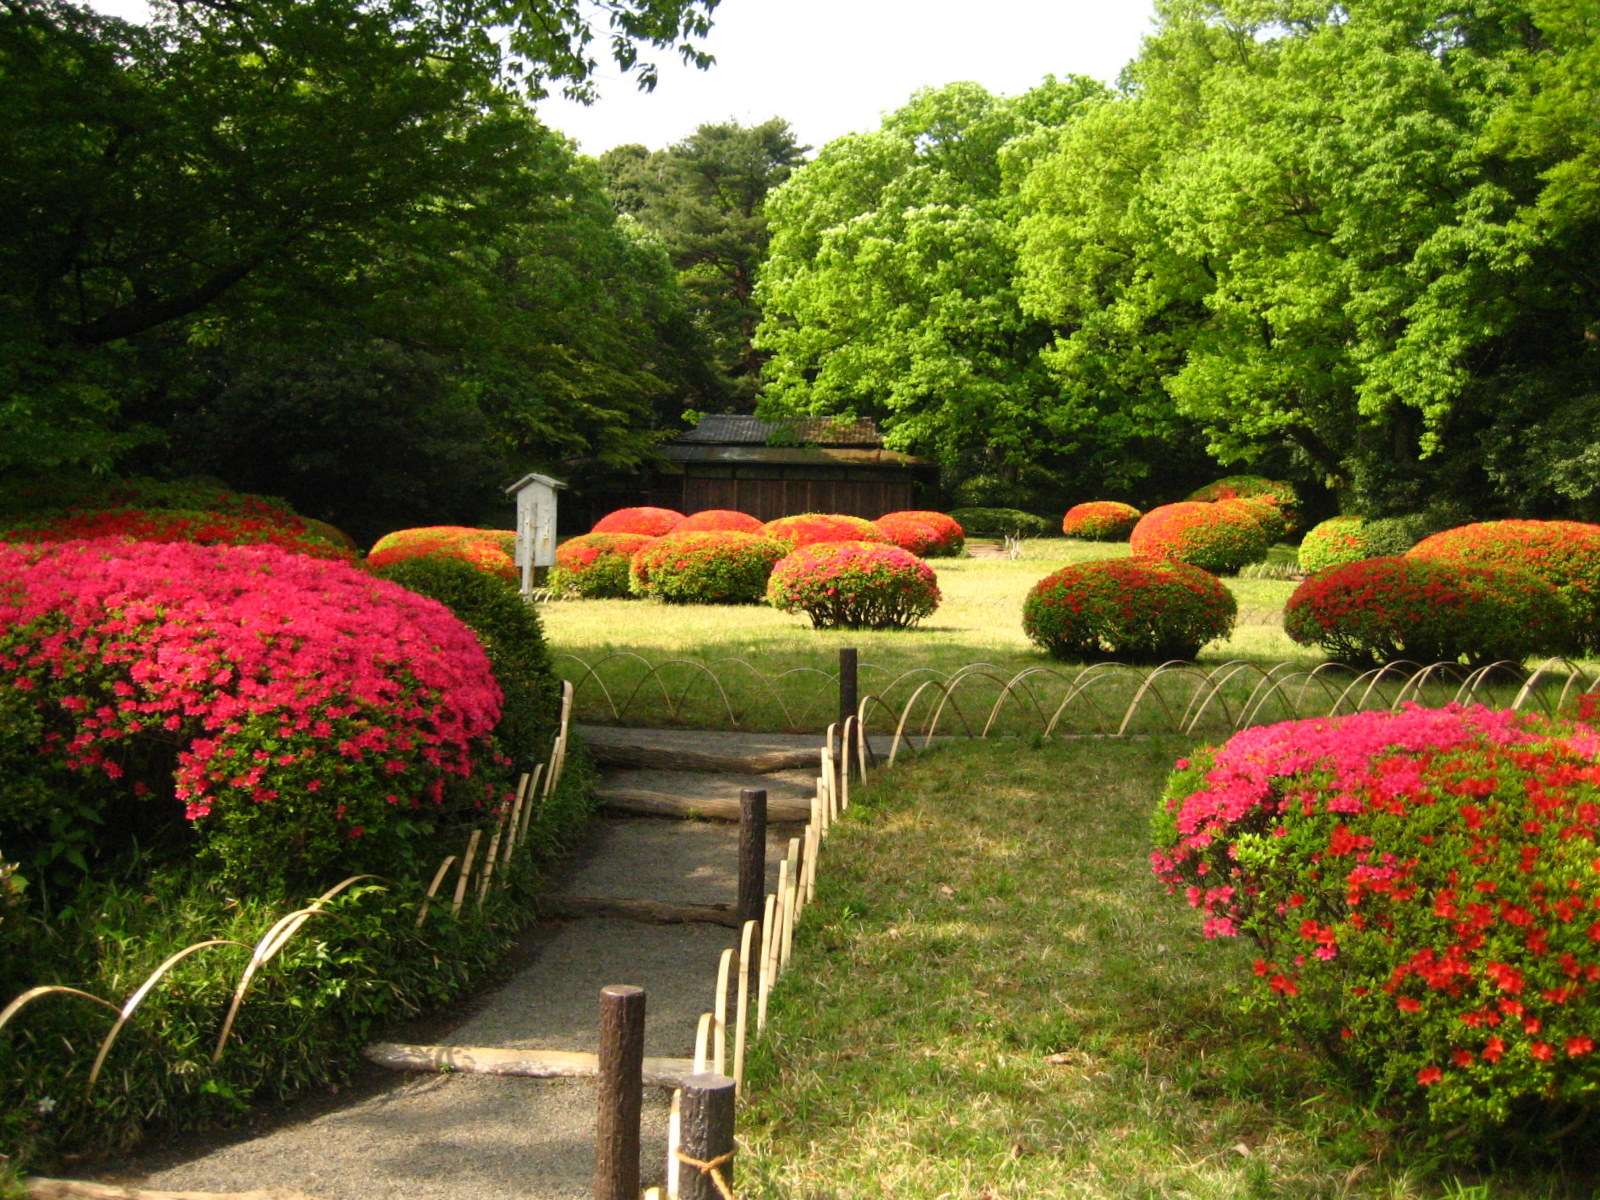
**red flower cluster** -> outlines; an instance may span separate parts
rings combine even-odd
[[[555,591],[587,598],[624,598],[632,595],[630,588],[630,566],[633,555],[656,539],[648,535],[625,533],[591,533],[567,540],[557,547],[555,565],[551,573],[550,584]]]
[[[359,837],[368,860],[394,870],[396,852],[445,811],[447,780],[471,778],[488,759],[503,700],[479,641],[446,607],[352,567],[273,549],[141,543],[78,542],[22,549],[0,545],[0,686],[22,693],[38,707],[46,730],[39,754],[120,781],[135,764],[166,761],[166,778],[128,778],[133,792],[177,799],[229,879],[273,869],[310,877],[358,859],[348,843]],[[479,787],[474,804],[495,799]]]
[[[1465,525],[1429,536],[1407,551],[1407,558],[1499,567],[1527,572],[1552,585],[1570,611],[1583,650],[1600,652],[1600,525],[1568,521],[1506,520]]]
[[[1308,531],[1302,540],[1298,554],[1298,562],[1301,569],[1310,574],[1370,557],[1371,552],[1361,532],[1367,521],[1361,516],[1336,516],[1319,523]]]
[[[1242,498],[1261,498],[1273,504],[1282,512],[1288,529],[1297,527],[1300,499],[1293,485],[1287,482],[1254,475],[1241,475],[1225,477],[1196,490],[1187,499],[1192,501],[1211,502]]]
[[[809,513],[780,518],[767,522],[763,528],[766,535],[782,542],[791,550],[820,543],[851,541],[864,541],[888,544],[891,540],[872,522],[858,517],[840,514],[823,514]]]
[[[289,551],[327,559],[351,560],[355,556],[347,549],[331,541],[294,514],[262,504],[247,503],[257,498],[236,495],[239,502],[232,511],[214,511],[126,507],[95,510],[76,510],[50,516],[0,531],[0,540],[13,543],[44,543],[104,539],[165,543],[179,542],[231,545],[268,545]]]
[[[872,523],[893,543],[920,557],[957,557],[964,549],[965,530],[958,521],[946,514],[929,510],[905,510],[885,514]]]
[[[784,612],[806,612],[815,628],[897,628],[910,626],[935,610],[941,599],[934,571],[926,563],[899,547],[860,541],[843,541],[807,545],[785,556],[773,569],[766,593],[768,602]]]
[[[1133,559],[1095,561],[1070,565],[1040,580],[1030,591],[1023,607],[1023,629],[1030,639],[1056,658],[1081,661],[1109,658],[1146,662],[1193,658],[1205,642],[1231,634],[1237,606],[1232,593],[1208,572],[1185,564]]]
[[[642,534],[653,537],[660,536],[672,532],[685,518],[683,514],[671,509],[651,507],[633,507],[613,511],[596,522],[591,531],[595,533],[623,533]]]
[[[1114,501],[1092,501],[1076,504],[1065,512],[1061,529],[1065,536],[1084,540],[1119,541],[1127,537],[1141,517],[1140,511],[1132,505]]]
[[[514,531],[450,526],[436,526],[399,530],[385,535],[375,543],[367,558],[369,567],[379,568],[411,559],[436,557],[460,560],[484,573],[514,582],[520,577],[514,559],[516,535]]]
[[[670,531],[679,533],[713,531],[760,533],[764,524],[757,518],[738,510],[714,509],[700,511],[690,515]]]
[[[1374,663],[1407,660],[1423,664],[1462,659],[1478,664],[1504,660],[1519,661],[1531,654],[1558,652],[1574,638],[1567,612],[1552,587],[1528,573],[1407,557],[1375,557],[1335,567],[1305,580],[1291,596],[1285,608],[1284,629],[1290,638],[1304,645],[1319,645],[1336,660]]]
[[[1230,504],[1186,501],[1154,508],[1137,522],[1129,539],[1134,556],[1187,563],[1217,574],[1237,572],[1244,565],[1264,558],[1271,542],[1268,529],[1245,507]]]
[[[1254,970],[1283,1016],[1300,1031],[1355,1062],[1380,1091],[1422,1085],[1432,1119],[1490,1128],[1520,1103],[1594,1104],[1600,1077],[1593,1051],[1600,1019],[1600,731],[1482,707],[1403,710],[1256,727],[1178,764],[1156,816],[1155,874],[1202,912],[1207,937],[1249,935],[1261,949]]]
[[[728,604],[761,602],[773,567],[786,553],[783,543],[765,535],[730,531],[673,533],[655,540],[638,550],[632,558],[630,584],[635,593],[674,603]]]

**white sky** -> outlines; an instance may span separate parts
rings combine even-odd
[[[816,149],[844,133],[870,130],[919,88],[963,80],[976,81],[997,94],[1014,95],[1034,86],[1046,75],[1084,74],[1110,83],[1136,53],[1154,18],[1154,0],[721,0],[706,48],[718,61],[705,73],[683,66],[674,54],[655,54],[661,79],[654,93],[643,93],[607,59],[597,75],[601,98],[587,108],[555,96],[537,104],[542,121],[575,139],[583,152],[596,155],[618,144],[637,142],[656,150],[687,137],[699,124],[732,119],[751,125],[777,115],[789,120],[800,142]],[[147,17],[146,0],[89,0],[99,10],[136,20]],[[607,49],[604,27],[596,35],[597,58]]]

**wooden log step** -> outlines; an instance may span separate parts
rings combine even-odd
[[[598,1076],[598,1056],[594,1053],[539,1049],[520,1049],[443,1045],[425,1045],[381,1042],[368,1045],[363,1053],[369,1061],[394,1070],[430,1072],[452,1072],[546,1078],[588,1078]],[[676,1088],[684,1077],[693,1073],[692,1059],[645,1056],[643,1063],[643,1081],[646,1085]]]
[[[91,1182],[40,1177],[30,1177],[24,1181],[24,1189],[30,1200],[315,1200],[305,1193],[289,1189],[279,1188],[222,1193],[212,1192],[155,1190],[133,1187],[124,1187]]]
[[[731,904],[675,904],[648,899],[571,895],[558,895],[543,898],[540,903],[543,909],[554,916],[593,916],[614,917],[658,924],[710,923],[735,928],[741,926]]]
[[[758,787],[768,791],[768,820],[774,822],[803,822],[809,819],[811,799],[816,787],[815,775],[804,772],[786,772],[757,775],[719,774],[662,770],[618,770],[605,775],[595,790],[602,807],[612,811],[667,817],[738,821],[741,788]]]
[[[821,733],[797,735],[688,730],[667,730],[587,725],[578,727],[583,740],[595,760],[603,767],[755,774],[794,770],[817,771],[820,767]]]

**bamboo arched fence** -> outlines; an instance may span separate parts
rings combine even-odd
[[[247,951],[212,1053],[213,1064],[221,1061],[252,984],[261,972],[313,918],[338,916],[331,903],[360,884],[375,890],[391,890],[396,882],[375,875],[359,874],[345,878],[303,906],[276,919],[253,946],[231,939],[216,938],[201,940],[169,956],[120,1003],[75,987],[51,983],[26,989],[0,1009],[0,1036],[38,1001],[71,999],[89,1002],[115,1015],[110,1029],[99,1042],[85,1084],[85,1095],[93,1093],[116,1041],[150,995],[185,959],[228,949]],[[574,696],[572,684],[564,683],[560,722],[547,760],[520,776],[510,804],[501,807],[492,826],[471,829],[462,852],[447,854],[436,868],[418,906],[416,925],[420,929],[454,868],[454,890],[449,902],[452,917],[459,918],[469,904],[480,909],[487,900],[498,870],[502,887],[515,851],[524,844],[538,808],[555,792],[565,769]],[[94,1043],[85,1042],[80,1057]]]

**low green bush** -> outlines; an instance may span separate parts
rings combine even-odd
[[[1368,523],[1362,516],[1342,515],[1320,522],[1305,534],[1298,551],[1298,562],[1302,571],[1312,574],[1337,566],[1375,556],[1370,550],[1366,530]]]
[[[1112,660],[1155,663],[1176,659],[1192,659],[1206,642],[1230,636],[1237,611],[1234,595],[1211,574],[1186,564],[1129,559],[1093,561],[1066,566],[1037,582],[1024,601],[1022,618],[1025,635],[1055,658],[1076,661]]]
[[[1530,655],[1557,653],[1573,639],[1572,621],[1552,586],[1525,572],[1399,557],[1362,559],[1324,571],[1304,581],[1288,599],[1284,617],[1284,632],[1297,643],[1318,646],[1337,661],[1372,664],[1403,660],[1424,664],[1464,660],[1470,664],[1523,660]]]
[[[635,593],[671,603],[727,604],[760,603],[773,567],[786,553],[784,544],[769,536],[731,531],[705,531],[665,535],[639,550],[631,560],[631,587]]]
[[[1016,509],[984,507],[966,507],[951,510],[949,515],[961,525],[968,536],[995,537],[1048,537],[1056,532],[1054,523],[1046,518]]]

